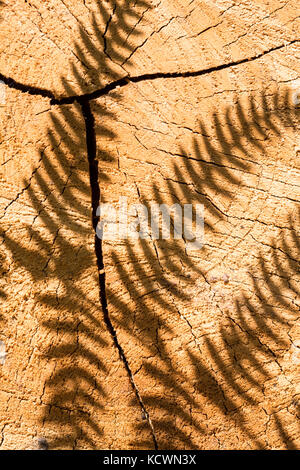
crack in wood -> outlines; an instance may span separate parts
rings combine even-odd
[[[96,157],[96,146],[95,123],[94,117],[90,107],[90,103],[86,100],[81,102],[81,107],[86,129],[86,142],[89,167],[89,173],[91,192],[92,216],[92,223],[95,234],[94,240],[98,271],[100,301],[106,326],[110,334],[114,344],[118,351],[119,355],[128,375],[130,383],[143,413],[147,420],[151,433],[155,449],[159,449],[152,422],[133,377],[132,372],[124,351],[118,339],[117,333],[110,318],[107,302],[106,291],[106,285],[102,245],[102,240],[97,236],[96,231],[99,218],[97,215],[97,209],[100,203],[100,187],[98,177],[99,172],[98,165],[98,161]]]

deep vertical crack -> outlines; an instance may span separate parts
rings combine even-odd
[[[32,95],[40,96],[50,98],[50,105],[56,105],[71,104],[75,102],[80,102],[81,104],[86,101],[96,99],[109,93],[119,87],[123,87],[130,83],[138,83],[146,81],[151,81],[159,79],[172,79],[198,77],[221,71],[258,60],[271,53],[281,50],[299,42],[299,39],[294,39],[288,43],[280,44],[262,52],[249,57],[248,57],[198,70],[173,72],[157,72],[147,73],[136,76],[130,76],[127,72],[127,75],[112,82],[99,89],[85,94],[62,97],[56,97],[54,92],[46,89],[20,83],[15,80],[0,73],[0,80],[2,81],[10,88],[18,90],[24,93],[28,93]],[[118,65],[122,67],[122,63]]]
[[[146,409],[141,396],[133,378],[133,374],[130,367],[123,349],[118,340],[117,333],[110,319],[107,303],[106,290],[106,284],[104,266],[102,244],[102,240],[96,235],[96,230],[99,219],[97,215],[97,209],[100,203],[100,197],[99,172],[96,147],[95,120],[88,99],[80,100],[80,104],[85,122],[86,136],[86,143],[89,167],[89,175],[91,191],[92,219],[92,223],[95,234],[95,252],[97,261],[99,284],[99,291],[100,301],[103,313],[104,320],[108,330],[119,353],[120,358],[126,370],[132,387],[143,413],[146,418],[151,431],[154,447],[157,451],[158,446],[153,425],[148,412]]]

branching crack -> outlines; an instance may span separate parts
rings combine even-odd
[[[204,69],[194,71],[178,72],[160,72],[144,74],[137,76],[130,76],[124,77],[109,84],[99,90],[83,95],[64,98],[53,100],[51,104],[70,104],[81,99],[89,100],[96,99],[101,96],[106,95],[111,91],[115,90],[118,87],[123,87],[130,83],[138,83],[150,80],[150,81],[163,78],[168,79],[185,78],[196,77],[216,72],[236,66],[257,60],[270,53],[280,50],[293,44],[299,42],[299,40],[295,39],[286,44],[276,46],[268,50],[254,56],[223,64]]]
[[[55,95],[49,90],[42,88],[32,86],[25,84],[20,83],[13,79],[14,78],[4,76],[1,72],[0,75],[0,80],[4,83],[10,88],[18,90],[24,93],[27,93],[31,95],[42,96],[40,97],[50,98],[51,100],[55,100]]]

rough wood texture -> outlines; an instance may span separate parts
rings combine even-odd
[[[0,364],[0,449],[32,449],[48,445],[50,449],[154,449],[290,449],[299,447],[299,374],[300,352],[299,319],[299,98],[299,9],[297,1],[260,1],[140,0],[136,1],[20,0],[1,2],[0,78],[6,98],[1,100],[0,160],[1,291],[0,338],[6,349]],[[100,241],[95,235],[99,201],[117,204],[120,196],[126,196],[129,203],[203,204],[205,208],[205,246],[198,252],[187,251],[185,240],[138,240]]]

